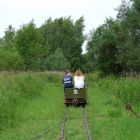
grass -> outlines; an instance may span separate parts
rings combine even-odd
[[[41,93],[41,96],[37,96],[37,98],[32,97],[34,98],[31,101],[30,97],[28,100],[24,101],[24,105],[20,104],[16,109],[17,112],[20,112],[20,116],[18,122],[14,127],[10,127],[1,131],[1,139],[4,140],[10,140],[29,139],[37,135],[37,133],[40,133],[45,130],[44,129],[49,131],[50,129],[50,136],[48,136],[48,139],[55,139],[57,136],[59,132],[59,128],[58,130],[54,128],[58,128],[60,122],[58,120],[62,119],[61,118],[61,115],[63,111],[64,107],[63,104],[58,108],[57,104],[61,104],[59,103],[64,101],[63,100],[61,93],[61,87],[56,84],[52,85],[52,83],[46,83]],[[58,110],[59,114],[57,116],[56,113]],[[54,87],[60,87],[55,89]],[[58,98],[54,98],[55,95]],[[44,137],[45,137],[46,140],[46,134]],[[55,101],[55,105],[54,103]]]
[[[42,132],[46,131],[39,140],[55,140],[59,137],[60,133],[60,124],[62,120],[63,116],[64,109],[64,100],[63,89],[61,84],[63,73],[44,72],[44,73],[26,73],[13,74],[5,73],[0,75],[1,80],[0,83],[0,102],[1,106],[0,107],[0,111],[4,114],[0,119],[1,123],[0,138],[2,140],[29,140],[35,136],[42,134]],[[89,123],[93,136],[95,140],[139,140],[140,138],[139,129],[140,131],[140,120],[135,117],[131,112],[125,110],[125,104],[128,100],[127,96],[129,96],[129,102],[133,101],[132,102],[133,107],[136,112],[140,114],[140,110],[139,103],[135,100],[136,96],[131,97],[132,93],[138,94],[140,82],[138,79],[120,79],[112,77],[105,78],[101,79],[97,77],[97,75],[90,74],[86,75],[88,98],[88,103],[87,108]],[[85,140],[86,138],[83,123],[82,112],[81,108],[70,107],[69,110],[68,119],[65,131],[67,140]],[[129,87],[129,91],[127,87]],[[130,88],[134,88],[134,90]]]
[[[106,79],[100,79],[102,80],[97,83],[92,85],[94,86],[89,90],[89,98],[90,105],[88,106],[89,112],[90,121],[90,125],[93,131],[94,137],[95,139],[100,140],[136,140],[140,139],[140,133],[139,135],[140,125],[140,120],[135,118],[136,117],[132,115],[132,113],[125,110],[125,103],[120,99],[116,96],[116,92],[117,92],[115,87],[118,82],[118,79],[108,78]],[[139,114],[140,112],[140,111],[138,111],[139,106],[135,105],[135,109],[136,107]],[[91,112],[93,112],[92,116]]]

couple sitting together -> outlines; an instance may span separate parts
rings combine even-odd
[[[84,76],[80,70],[76,70],[74,78],[74,86],[73,83],[73,78],[70,71],[68,70],[66,70],[65,75],[63,79],[63,82],[64,88],[84,88],[85,86]]]

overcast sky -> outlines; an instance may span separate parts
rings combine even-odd
[[[52,19],[62,17],[66,17],[71,16],[71,19],[76,20],[80,17],[83,16],[85,20],[85,29],[84,33],[88,34],[90,30],[97,27],[104,22],[105,18],[110,16],[115,18],[117,13],[114,9],[115,8],[116,8],[121,4],[121,0],[0,0],[0,37],[4,36],[4,32],[6,28],[10,25],[17,29],[22,25],[27,23],[33,19],[35,20],[35,24],[39,27],[46,20],[50,17],[52,17]]]

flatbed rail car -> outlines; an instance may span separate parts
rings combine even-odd
[[[66,92],[64,94],[65,98],[64,96],[65,100],[65,104],[68,108],[69,105],[73,105],[80,106],[78,105],[85,107],[85,106],[87,103],[87,97],[86,88],[79,88],[81,89],[75,88],[67,88],[63,91]]]

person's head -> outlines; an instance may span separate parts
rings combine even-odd
[[[71,71],[70,73],[70,70],[66,70],[65,73],[65,75],[70,75]]]
[[[76,76],[80,76],[83,75],[81,71],[79,69],[77,70],[76,70],[75,74]]]

